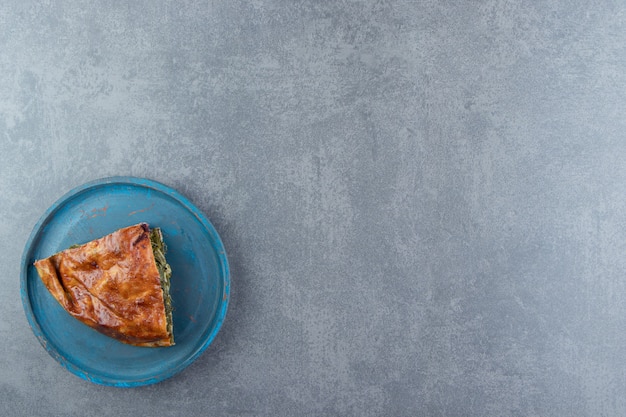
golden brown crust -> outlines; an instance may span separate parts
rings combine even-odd
[[[44,284],[61,305],[74,317],[93,328],[120,341],[131,345],[152,347],[172,345],[171,338],[168,333],[162,288],[151,245],[148,225],[143,223],[121,229],[111,234],[85,244],[79,247],[66,250],[34,263]]]

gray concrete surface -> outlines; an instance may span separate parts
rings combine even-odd
[[[626,7],[623,2],[431,1],[183,1],[4,1],[0,4],[0,376],[0,416],[190,416],[625,416],[626,408]],[[50,204],[75,185],[112,174],[152,178],[179,189],[205,212],[223,237],[232,267],[232,300],[225,325],[212,346],[189,369],[158,385],[128,390],[91,385],[66,371],[43,350],[29,329],[19,297],[19,260],[31,228]]]

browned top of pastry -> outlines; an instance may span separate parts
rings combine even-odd
[[[146,223],[127,227],[78,247],[65,250],[34,263],[43,282],[50,292],[71,315],[93,328],[122,342],[137,346],[171,346],[171,338],[167,330],[167,322],[159,273],[156,267],[150,239],[150,229]]]

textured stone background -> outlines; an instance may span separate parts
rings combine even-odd
[[[171,416],[180,415],[295,416],[300,415],[405,416],[624,416],[626,409],[626,7],[622,1],[577,2],[477,1],[178,1],[5,1],[0,4],[0,377],[0,415]],[[225,325],[212,346],[186,371],[158,385],[127,390],[92,385],[63,370],[39,345],[28,326],[19,297],[19,265],[24,244],[38,217],[61,195],[83,182],[112,174],[153,178],[182,191],[208,215],[225,241],[232,269],[232,300]]]

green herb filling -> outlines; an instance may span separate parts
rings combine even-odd
[[[165,255],[167,251],[167,247],[164,242],[160,228],[153,228],[150,233],[150,239],[157,268],[159,272],[161,286],[163,293],[167,325],[167,330],[170,336],[170,340],[174,345],[173,323],[172,316],[172,307],[171,298],[169,293],[170,289],[170,285],[171,269],[166,260]]]

